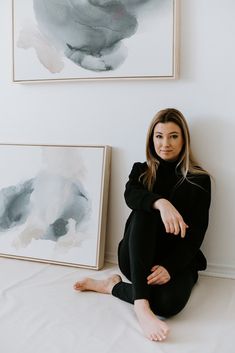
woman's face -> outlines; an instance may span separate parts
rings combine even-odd
[[[156,154],[161,158],[166,161],[176,161],[182,149],[184,143],[181,128],[176,124],[172,122],[168,122],[166,123],[159,123],[155,125],[153,136],[153,141]]]

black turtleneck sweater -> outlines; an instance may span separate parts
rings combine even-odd
[[[211,187],[210,178],[207,174],[188,175],[186,180],[185,180],[177,186],[176,184],[182,177],[179,171],[176,171],[177,162],[167,162],[161,159],[157,172],[156,181],[152,192],[148,191],[147,189],[139,179],[140,175],[147,169],[147,163],[135,163],[129,176],[124,195],[128,207],[133,210],[141,210],[149,212],[155,212],[159,220],[160,227],[156,232],[156,236],[158,237],[159,245],[156,256],[156,264],[164,266],[172,276],[186,268],[190,268],[194,270],[204,270],[206,267],[206,260],[200,249],[208,224],[211,195]],[[164,198],[171,202],[181,215],[188,226],[185,237],[181,238],[180,234],[177,235],[166,233],[165,228],[161,220],[159,211],[153,209],[153,203],[160,198]],[[126,226],[131,222],[132,212],[128,218]],[[148,234],[146,234],[146,241],[148,241]]]

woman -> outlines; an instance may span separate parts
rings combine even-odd
[[[190,136],[188,127],[185,119],[181,112],[175,109],[166,109],[158,112],[152,121],[147,135],[146,152],[147,162],[134,164],[126,185],[125,196],[126,203],[132,210],[125,227],[124,236],[119,245],[118,251],[119,267],[123,274],[129,279],[131,283],[124,283],[119,275],[114,275],[104,280],[96,280],[87,278],[74,284],[74,289],[82,291],[89,290],[111,294],[123,300],[133,304],[138,319],[144,333],[150,340],[159,341],[163,340],[167,337],[169,329],[167,324],[158,316],[166,318],[176,314],[184,308],[190,296],[192,289],[198,278],[198,271],[206,269],[206,260],[200,249],[208,224],[210,201],[210,178],[207,172],[198,165],[194,158],[190,148]]]

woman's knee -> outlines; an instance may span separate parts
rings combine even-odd
[[[157,233],[155,232],[161,229],[162,229],[162,222],[159,214],[155,211],[154,210],[150,212],[139,210],[134,210],[132,214],[132,218],[130,223],[132,231],[137,229],[145,232],[147,232],[145,231]]]
[[[138,210],[134,210],[133,209],[132,214],[133,219],[140,221],[149,221],[151,220],[156,221],[157,217],[157,211],[150,211]]]

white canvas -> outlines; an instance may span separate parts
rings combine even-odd
[[[107,1],[101,0],[94,1],[88,0],[13,0],[13,80],[17,82],[59,80],[124,78],[174,78],[176,74],[176,18],[177,0],[124,0]]]
[[[0,254],[38,260],[72,265],[98,268],[103,259],[100,259],[101,240],[104,243],[104,234],[105,224],[101,224],[104,220],[107,206],[103,201],[108,186],[107,171],[109,161],[108,146],[68,146],[0,145],[0,161],[1,165],[0,184]]]

